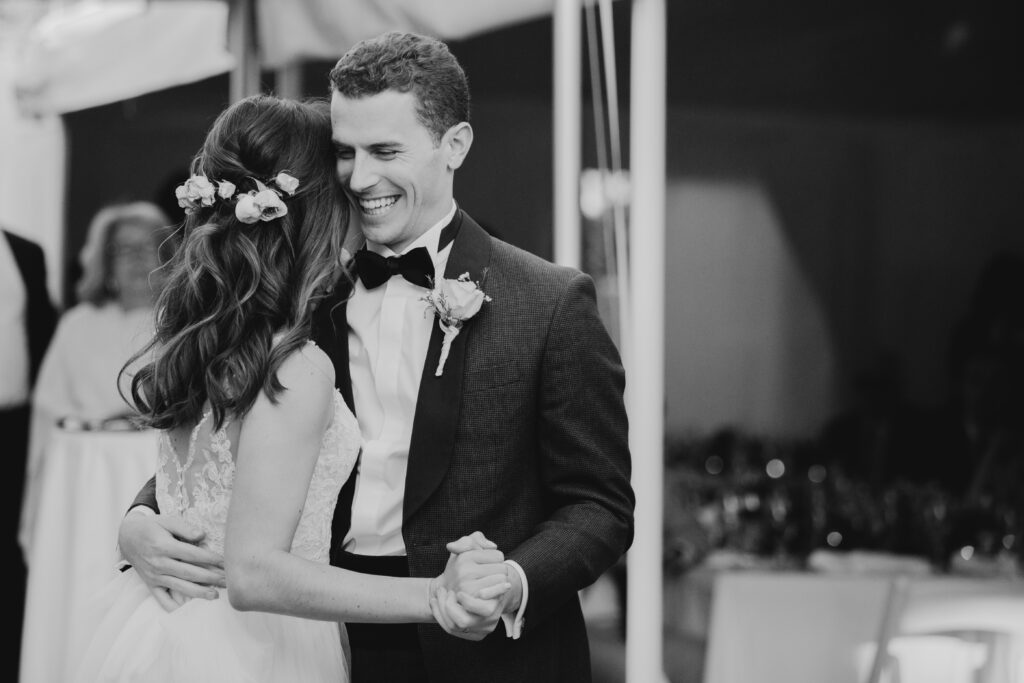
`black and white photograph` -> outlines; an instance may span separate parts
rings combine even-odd
[[[0,443],[11,473],[2,540],[9,583],[0,678],[30,683],[1024,683],[1024,97],[1024,24],[1012,3],[742,0],[0,0]]]

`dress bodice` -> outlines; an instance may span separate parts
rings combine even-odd
[[[226,421],[219,429],[213,431],[211,415],[208,411],[191,432],[187,451],[183,458],[177,454],[166,431],[161,433],[156,481],[157,504],[163,514],[175,514],[206,533],[203,547],[223,553],[225,530],[235,471],[235,455],[229,435],[230,422]],[[340,489],[349,476],[357,458],[361,438],[357,420],[344,402],[339,392],[333,391],[333,415],[324,434],[305,502],[292,542],[291,551],[295,554],[314,561],[328,562],[333,514]]]

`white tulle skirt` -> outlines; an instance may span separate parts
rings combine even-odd
[[[307,683],[343,683],[348,681],[348,669],[343,646],[344,631],[335,623],[257,612],[240,612],[231,607],[224,590],[217,600],[192,599],[171,613],[163,610],[133,569],[116,576],[101,592],[92,604],[94,629],[80,637],[76,683],[118,682],[165,683],[272,683],[291,681]]]

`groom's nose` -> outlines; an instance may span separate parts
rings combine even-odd
[[[357,153],[352,160],[351,171],[349,175],[348,182],[350,189],[356,192],[362,192],[372,187],[378,181],[379,176],[375,168],[374,159],[369,155],[362,155]]]

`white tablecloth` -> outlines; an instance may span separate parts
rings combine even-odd
[[[20,682],[25,683],[60,683],[71,679],[67,655],[72,639],[78,636],[81,610],[93,593],[116,573],[116,537],[119,523],[137,492],[155,471],[157,442],[155,432],[59,432],[55,435],[45,456],[39,504],[30,554],[20,667]]]
[[[713,580],[704,683],[862,683],[870,670],[873,648],[881,632],[893,577],[885,575],[818,574],[809,572],[728,571],[717,573]],[[1015,639],[1024,639],[1024,584],[1020,580],[959,578],[947,576],[909,576],[905,607],[895,619],[891,652],[903,658],[904,682],[910,680],[911,666],[930,658],[935,665],[935,652],[941,652],[951,663],[967,661],[974,645],[964,641],[962,651],[953,652],[954,641],[939,643],[928,634],[971,629],[1000,631]],[[950,663],[943,669],[942,678],[928,677],[929,683],[966,680]],[[1003,674],[987,680],[1022,680]],[[1017,633],[1010,632],[1015,621]],[[935,614],[949,617],[941,621]]]

